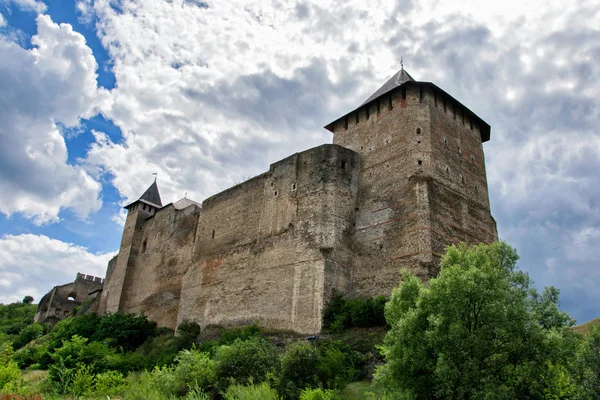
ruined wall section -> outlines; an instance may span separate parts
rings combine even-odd
[[[137,313],[144,312],[150,320],[156,321],[159,326],[175,329],[177,325],[177,313],[179,306],[182,277],[191,260],[197,223],[200,212],[200,207],[193,205],[189,206],[182,210],[178,210],[172,205],[167,205],[148,218],[139,227],[140,244],[130,251],[130,257],[127,274],[123,284],[123,291],[120,304],[120,311],[128,313]]]
[[[56,286],[41,299],[38,305],[34,319],[35,322],[44,322],[55,323],[62,319],[71,315],[76,307],[81,305],[85,300],[89,299],[91,293],[96,293],[103,288],[103,278],[78,273],[74,282],[62,285]]]
[[[266,328],[288,329],[306,333],[318,332],[321,327],[321,313],[325,297],[333,286],[348,287],[350,282],[348,261],[351,257],[350,243],[357,183],[354,152],[334,145],[324,145],[292,156],[271,165],[269,172],[258,176],[204,201],[198,225],[194,258],[183,279],[179,319],[187,318],[197,321],[201,326],[216,325],[232,326],[251,323],[257,320]]]
[[[352,272],[352,296],[390,295],[391,291],[400,282],[400,268],[408,268],[421,277],[427,278],[436,272],[435,259],[431,246],[429,191],[428,181],[432,178],[430,110],[418,86],[405,86],[382,97],[376,102],[360,108],[345,119],[341,119],[334,124],[334,143],[347,147],[360,154],[359,186],[354,248],[355,255]]]
[[[431,196],[433,252],[443,254],[445,246],[452,243],[465,242],[470,244],[489,243],[497,240],[496,222],[491,215],[485,166],[485,159],[481,137],[481,127],[461,105],[437,92],[434,96],[434,101],[430,103],[431,110],[433,177],[430,187]]]

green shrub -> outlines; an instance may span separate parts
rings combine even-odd
[[[85,338],[90,339],[95,333],[97,331],[100,319],[96,314],[88,314],[80,316],[67,318],[57,323],[50,334],[51,339],[50,350],[62,346],[62,342],[70,340],[75,335]]]
[[[11,359],[13,353],[11,345],[5,345],[0,354],[0,391],[19,383],[22,377],[21,372],[16,362]]]
[[[21,329],[17,337],[13,343],[15,349],[19,349],[24,346],[30,342],[43,336],[46,332],[46,326],[38,323],[33,323]]]
[[[126,374],[133,371],[140,371],[152,369],[155,364],[154,364],[150,358],[137,352],[119,353],[112,352],[106,356],[103,364],[104,370],[114,370]],[[163,366],[163,364],[158,366]]]
[[[266,382],[264,382],[258,385],[250,385],[246,386],[240,385],[230,385],[224,396],[224,400],[279,400],[276,390],[271,388]]]
[[[61,359],[66,368],[76,369],[80,365],[87,365],[91,367],[93,372],[100,372],[107,369],[107,360],[109,356],[114,354],[114,350],[108,348],[104,343],[96,342],[88,343],[88,339],[75,335],[69,341],[65,341],[61,347],[55,349],[50,356],[56,364]],[[51,377],[53,376],[51,371]]]
[[[247,384],[252,381],[258,383],[262,382],[266,379],[267,374],[275,372],[279,366],[279,360],[276,348],[273,345],[261,338],[253,337],[247,340],[236,339],[231,345],[225,345],[221,346],[216,350],[215,359],[215,368],[218,380],[218,386],[223,390],[233,381],[239,384]]]
[[[321,362],[321,357],[319,352],[312,344],[305,342],[293,342],[287,346],[281,360],[281,372],[279,386],[280,393],[285,394],[288,399],[298,399],[301,391],[305,388],[313,388],[318,386],[318,373]]]
[[[351,327],[369,327],[386,326],[387,324],[384,313],[386,298],[382,296],[376,297],[362,297],[351,299],[346,299],[343,293],[334,290],[331,298],[323,311],[323,327],[334,332],[339,332]]]
[[[181,341],[185,344],[190,344],[188,345],[194,344],[200,334],[201,330],[200,325],[196,322],[189,320],[185,319],[177,326],[177,332]]]
[[[152,373],[145,371],[138,376],[134,374],[130,374],[127,378],[125,388],[123,395],[123,400],[168,400],[170,396],[166,396],[158,387]]]
[[[134,350],[144,343],[147,339],[155,333],[156,327],[156,323],[148,320],[144,314],[122,314],[118,313],[105,315],[101,318],[96,331],[91,338],[96,341],[105,341],[109,346],[120,348],[126,351]]]
[[[76,396],[86,396],[90,395],[93,391],[94,385],[94,376],[91,371],[91,367],[88,365],[80,364],[75,372],[73,376],[72,389],[72,393]]]
[[[331,390],[324,390],[319,388],[317,389],[306,389],[302,392],[300,396],[300,400],[333,400],[338,399],[335,391]]]
[[[220,345],[230,344],[237,340],[237,339],[246,340],[259,335],[262,329],[256,323],[249,326],[234,328],[224,329],[219,332],[219,336],[217,342]]]
[[[188,392],[184,398],[186,400],[211,400],[211,396],[207,393],[197,386],[193,386]]]
[[[216,376],[214,362],[208,353],[200,352],[196,350],[183,350],[177,355],[176,360],[177,363],[174,369],[174,373],[176,385],[176,394],[182,394],[188,392],[194,388],[207,390],[215,384],[216,380]]]
[[[334,389],[341,390],[359,374],[355,368],[353,359],[357,358],[356,353],[348,346],[339,341],[329,343],[321,349],[322,355],[319,367],[319,378],[323,387],[330,389]]]
[[[178,386],[173,367],[168,367],[164,366],[162,367],[156,367],[152,370],[151,377],[154,384],[160,393],[166,396],[172,396],[176,394],[178,389]]]
[[[94,382],[95,393],[103,396],[107,396],[117,394],[124,390],[125,384],[125,380],[122,373],[117,371],[107,371],[96,375]]]
[[[159,366],[165,366],[173,363],[177,354],[181,349],[191,345],[191,343],[185,343],[185,340],[181,340],[177,337],[174,337],[172,333],[166,333],[161,335],[149,338],[136,350],[136,354],[142,355],[146,358],[149,365],[145,368],[151,368],[156,365]]]

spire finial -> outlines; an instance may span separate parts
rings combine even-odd
[[[153,177],[154,175],[155,180],[154,180],[156,183],[158,173],[156,172],[152,173]]]
[[[185,198],[187,198],[187,192],[185,192],[184,197]]]
[[[401,68],[403,71],[403,57],[401,57]]]

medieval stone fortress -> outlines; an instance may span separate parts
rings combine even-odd
[[[490,137],[490,126],[458,101],[431,82],[415,81],[403,68],[363,103],[362,105],[324,127],[333,133],[333,143],[306,150],[271,164],[269,171],[206,199],[200,204],[186,198],[163,207],[156,182],[136,201],[127,206],[128,213],[118,255],[110,261],[104,281],[77,277],[81,290],[54,288],[40,303],[36,320],[65,317],[73,309],[65,295],[78,305],[86,300],[96,313],[145,313],[148,318],[174,330],[183,319],[197,321],[203,328],[210,325],[233,326],[259,322],[262,327],[308,333],[320,332],[322,310],[334,289],[355,296],[387,295],[399,284],[401,268],[408,268],[423,279],[436,275],[445,246],[456,242],[489,243],[497,240],[496,224],[490,213],[483,145]],[[81,283],[90,283],[88,293]]]

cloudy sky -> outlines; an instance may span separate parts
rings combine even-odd
[[[554,285],[561,289],[562,306],[580,322],[600,316],[600,79],[600,3],[596,0],[569,1],[545,0],[494,1],[380,0],[285,0],[0,0],[0,303],[19,300],[28,293],[38,299],[54,285],[72,281],[78,271],[103,276],[107,261],[116,253],[123,227],[122,205],[138,197],[157,174],[164,204],[185,196],[199,201],[244,179],[267,170],[269,164],[295,152],[331,141],[332,135],[321,127],[358,105],[399,69],[401,56],[407,69],[416,80],[433,81],[492,125],[492,140],[485,145],[491,204],[501,238],[517,248],[521,256],[520,267],[529,272],[538,287]]]

